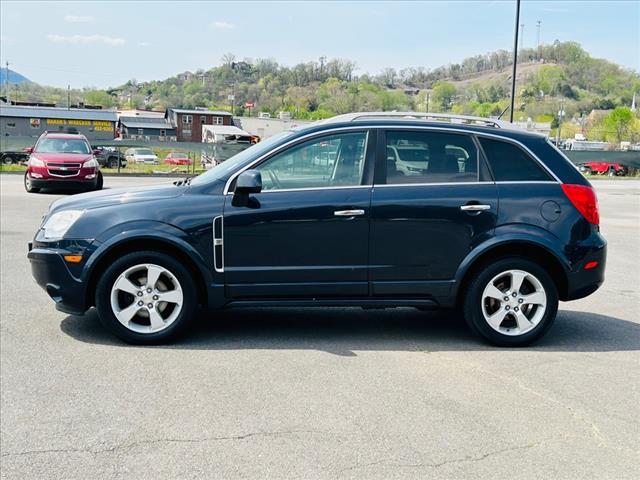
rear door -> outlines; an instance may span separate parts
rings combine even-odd
[[[475,246],[491,235],[495,226],[498,207],[497,190],[482,159],[475,139],[467,133],[454,131],[416,128],[412,130],[404,129],[390,129],[380,132],[378,140],[378,157],[372,197],[370,249],[370,275],[373,296],[438,297],[447,296],[460,263]]]

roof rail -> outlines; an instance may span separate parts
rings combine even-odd
[[[387,111],[385,112],[362,112],[339,115],[322,121],[320,123],[354,122],[373,119],[397,118],[398,119],[420,119],[429,121],[444,122],[456,124],[462,124],[484,126],[495,128],[514,128],[514,126],[504,121],[482,117],[444,113],[426,112],[407,112]]]

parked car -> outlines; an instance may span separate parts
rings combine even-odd
[[[90,194],[53,203],[28,249],[34,277],[63,312],[80,315],[94,305],[104,326],[126,342],[147,344],[171,341],[193,321],[199,305],[210,308],[270,306],[285,307],[334,306],[444,308],[460,308],[471,329],[498,346],[525,346],[548,332],[556,317],[558,302],[582,298],[596,291],[604,280],[606,242],[600,232],[598,206],[594,189],[563,154],[540,135],[501,127],[500,123],[474,117],[454,117],[457,122],[435,121],[398,117],[404,113],[344,115],[322,123],[280,133],[241,152],[196,178],[177,180],[174,184]],[[428,164],[419,175],[405,175],[386,154],[388,146],[423,144],[429,151]],[[310,159],[326,157],[324,150],[336,152],[334,161],[314,164]],[[450,151],[466,152],[451,159]]]
[[[99,169],[99,165],[89,143],[84,135],[69,133],[51,133],[45,132],[39,138],[33,148],[29,148],[29,158],[24,178],[24,185],[27,192],[36,193],[43,188],[83,189],[88,190],[100,190],[103,185],[103,178]]]
[[[597,174],[613,176],[624,176],[628,174],[628,167],[614,162],[597,162],[586,162],[580,165],[579,168],[580,171],[586,174]]]
[[[192,161],[186,153],[178,152],[170,152],[166,157],[164,161],[165,164],[176,165],[191,165]]]
[[[116,169],[120,163],[120,168],[125,168],[127,165],[127,160],[123,154],[117,149],[110,147],[97,146],[94,150],[95,157],[101,167]]]
[[[148,148],[137,148],[130,148],[125,151],[125,159],[129,162],[135,163],[154,164],[158,164],[158,157],[154,154],[152,150]]]

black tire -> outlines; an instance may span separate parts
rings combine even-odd
[[[3,157],[2,162],[5,165],[11,165],[16,162],[15,161],[14,159],[11,155],[7,155]]]
[[[102,325],[113,334],[128,343],[140,345],[148,345],[168,343],[178,338],[193,321],[196,314],[198,303],[195,281],[187,268],[178,260],[164,253],[152,251],[142,251],[128,254],[117,260],[106,268],[99,278],[96,289],[96,308]],[[158,265],[170,271],[179,282],[182,288],[183,300],[182,308],[175,320],[163,330],[151,333],[142,333],[136,332],[124,326],[116,317],[111,306],[111,293],[113,285],[120,275],[129,268],[144,263]]]
[[[102,189],[103,187],[103,176],[101,172],[99,171],[98,171],[96,179],[96,181],[94,189],[95,190],[97,191]]]
[[[25,173],[24,178],[24,184],[25,190],[29,193],[37,193],[41,190],[40,189],[39,187],[34,187],[31,185],[31,181],[27,173]]]
[[[507,347],[524,347],[540,339],[551,327],[557,315],[558,303],[558,294],[556,285],[547,271],[537,264],[525,258],[519,257],[508,257],[492,262],[474,274],[469,283],[463,301],[463,307],[465,320],[472,330],[496,346]],[[482,298],[484,290],[494,277],[510,270],[522,270],[532,275],[540,282],[546,296],[546,310],[537,324],[534,328],[520,335],[510,335],[501,333],[490,326],[485,317],[483,311],[484,307]],[[515,317],[507,317],[506,322],[515,321]]]
[[[118,168],[118,159],[115,157],[110,157],[108,160],[108,165],[107,163],[108,168],[110,168],[114,169]]]

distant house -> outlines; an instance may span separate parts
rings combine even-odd
[[[174,126],[176,130],[177,141],[192,142],[202,142],[202,125],[233,125],[232,113],[224,111],[214,111],[202,109],[190,109],[168,108],[164,117],[166,121]]]
[[[176,128],[163,117],[127,116],[121,116],[119,119],[119,130],[123,139],[142,140],[177,141]]]

